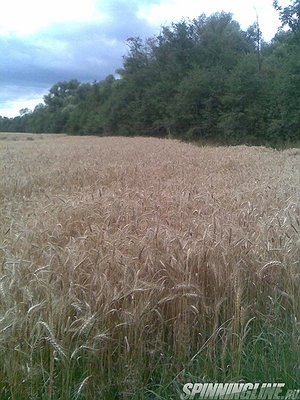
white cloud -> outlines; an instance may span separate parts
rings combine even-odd
[[[13,100],[8,101],[4,103],[3,107],[1,107],[1,111],[0,116],[3,116],[11,118],[11,117],[15,117],[19,115],[19,111],[24,108],[28,108],[30,110],[34,110],[37,104],[42,103],[43,103],[43,96],[36,97],[32,97],[30,94],[28,98],[20,98]]]
[[[35,33],[41,29],[46,28],[52,24],[64,22],[88,22],[105,19],[105,15],[97,10],[96,4],[94,0],[53,0],[49,1],[37,0],[27,0],[25,1],[15,0],[2,1],[1,7],[0,24],[0,35],[14,34],[21,35],[27,35]]]
[[[278,14],[274,9],[272,4],[274,0],[254,0],[250,1],[234,0],[184,0],[161,0],[159,3],[139,6],[139,16],[144,19],[149,23],[156,26],[168,24],[180,20],[182,17],[195,18],[203,13],[207,15],[217,12],[223,11],[233,13],[233,18],[238,21],[243,29],[246,29],[255,22],[257,12],[264,38],[268,40],[272,39],[276,32],[279,26]],[[284,5],[288,3],[288,0],[284,0],[279,2]]]
[[[19,35],[30,35],[48,27],[53,24],[60,23],[103,21],[110,17],[114,21],[114,15],[107,15],[107,11],[111,5],[118,5],[118,0],[28,0],[24,1],[16,0],[3,0],[1,5],[0,24],[0,35],[14,34]],[[204,12],[208,15],[215,12],[220,11],[233,12],[234,16],[241,24],[244,29],[253,23],[256,18],[255,8],[257,10],[265,37],[268,41],[274,35],[279,25],[278,17],[272,5],[273,0],[250,0],[252,1],[235,0],[152,0],[146,1],[126,0],[134,9],[138,3],[138,16],[146,21],[155,27],[179,20],[183,17],[195,18]],[[285,5],[289,3],[289,0],[281,0],[280,4]]]

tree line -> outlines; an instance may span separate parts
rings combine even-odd
[[[205,140],[226,143],[272,144],[299,142],[300,131],[300,1],[294,1],[290,6],[283,8],[274,0],[274,7],[278,10],[282,24],[287,29],[278,31],[270,43],[263,42],[258,21],[244,31],[229,13],[217,13],[208,17],[203,14],[195,20],[184,20],[162,28],[160,34],[144,40],[136,36],[127,40],[128,52],[123,58],[123,67],[102,81],[91,83],[81,83],[77,80],[63,81],[54,84],[44,98],[44,103],[37,106],[33,111],[21,110],[20,116],[13,118],[0,117],[0,131],[69,133],[83,135],[91,134],[104,135],[146,135],[164,137],[174,137],[190,140]]]

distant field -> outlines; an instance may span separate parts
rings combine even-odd
[[[13,141],[17,141],[22,140],[20,141],[29,140],[36,140],[63,137],[67,135],[63,134],[40,134],[28,133],[8,132],[0,132],[0,140]]]
[[[186,382],[285,382],[289,388],[300,389],[300,201],[300,150],[279,151],[256,147],[198,147],[177,141],[150,138],[74,137],[59,135],[2,134],[0,141],[0,399],[178,399]]]

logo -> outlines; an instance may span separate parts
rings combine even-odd
[[[181,400],[193,400],[191,399],[200,400],[225,400],[229,399],[236,400],[300,400],[300,389],[293,389],[285,390],[285,383],[186,383],[183,387],[183,393],[180,397]]]

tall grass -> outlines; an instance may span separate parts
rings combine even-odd
[[[175,141],[144,138],[48,137],[28,141],[19,136],[15,141],[2,140],[0,144],[0,205],[0,399],[178,399],[185,382],[213,381],[284,382],[291,388],[300,388],[300,265],[299,172],[300,156],[297,150],[279,151],[255,147],[197,147]]]

